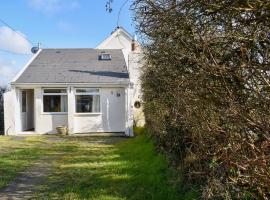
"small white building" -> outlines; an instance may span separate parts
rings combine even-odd
[[[102,132],[123,132],[128,136],[133,136],[133,128],[134,122],[139,126],[144,126],[144,117],[140,105],[141,99],[140,94],[140,70],[141,54],[139,45],[128,32],[119,27],[95,49],[40,49],[11,82],[11,90],[4,94],[4,109],[5,131],[5,135],[14,135],[30,133],[38,134],[55,133],[58,126],[66,126],[71,134],[79,133]]]

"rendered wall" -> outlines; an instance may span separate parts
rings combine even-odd
[[[43,99],[42,93],[42,89],[40,88],[35,88],[34,92],[35,100],[35,132],[38,134],[52,133],[56,133],[56,127],[59,126],[68,126],[68,115],[66,114],[54,114],[44,113],[42,112],[43,108],[43,104],[42,97]]]
[[[145,120],[142,106],[139,108],[134,108],[134,101],[138,101],[142,104],[141,91],[141,87],[140,76],[142,71],[141,67],[143,62],[142,52],[139,43],[135,42],[135,49],[133,52],[131,47],[132,45],[132,40],[122,29],[118,29],[111,35],[106,39],[99,45],[98,44],[97,49],[122,49],[127,64],[130,77],[130,81],[132,86],[133,87],[129,89],[128,96],[129,105],[131,110],[128,115],[131,116],[136,126],[145,126]]]
[[[4,94],[4,109],[5,131],[5,135],[16,135],[21,128],[21,121],[20,108],[20,104],[19,93],[17,88],[12,87],[12,89]]]
[[[5,131],[4,134],[7,135],[11,135],[15,134],[15,124],[14,109],[13,92],[11,91],[9,91],[4,94],[4,127]]]
[[[129,54],[129,65],[130,79],[133,84],[133,88],[132,101],[131,105],[132,105],[133,112],[134,124],[137,126],[144,126],[145,124],[145,119],[143,111],[141,87],[141,79],[140,81],[142,71],[143,57],[141,53],[140,54],[140,49],[137,49],[137,51],[131,52]],[[134,104],[136,101],[140,102],[141,106],[140,108],[136,108],[134,105]]]
[[[35,134],[56,133],[56,126],[68,126],[72,133],[101,132],[124,132],[126,131],[125,92],[125,88],[100,88],[101,113],[97,114],[81,114],[75,113],[75,98],[74,87],[68,87],[68,108],[69,112],[65,114],[59,114],[43,113],[43,99],[42,87],[34,88],[34,118]],[[8,134],[22,134],[21,127],[20,100],[19,95],[21,90],[17,88],[5,94],[5,102],[4,106],[5,112],[5,127]]]
[[[73,125],[71,125],[72,129],[74,133],[93,132],[125,132],[125,88],[101,88],[100,91],[101,113],[97,114],[93,114],[89,113],[89,114],[84,113],[82,114],[75,113],[68,115],[74,116],[72,121]],[[74,108],[70,108],[74,113],[75,107]]]

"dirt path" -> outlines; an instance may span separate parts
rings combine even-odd
[[[32,166],[23,172],[19,173],[19,175],[6,187],[0,190],[0,200],[21,200],[30,199],[34,198],[35,191],[37,190],[37,186],[39,186],[45,179],[49,174],[51,171],[53,164],[55,161],[59,156],[60,155],[53,155],[51,156],[43,157],[43,158],[33,163]]]

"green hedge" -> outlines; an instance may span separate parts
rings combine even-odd
[[[203,199],[270,199],[270,93],[270,50],[270,37],[269,33],[270,21],[270,0],[238,1],[221,1],[187,0],[177,1],[173,0],[157,1],[135,0],[134,6],[137,29],[140,34],[144,44],[145,60],[142,82],[144,109],[147,125],[151,133],[156,139],[159,148],[165,151],[170,158],[176,163],[176,168],[184,172],[186,183],[199,184]]]
[[[3,105],[4,107],[3,102],[3,95],[6,90],[6,88],[0,87],[0,134],[3,134],[4,130],[4,110]]]
[[[2,112],[0,112],[0,134],[3,134],[4,130],[4,113]]]

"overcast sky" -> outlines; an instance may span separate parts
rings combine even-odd
[[[116,28],[118,12],[121,6],[125,0],[113,0],[113,13],[107,13],[105,7],[107,0],[14,0],[10,1],[2,1],[0,8],[0,18],[6,22],[22,35],[35,44],[41,41],[43,48],[93,48],[110,34]],[[32,55],[30,50],[33,45],[21,36],[13,31],[4,24],[0,22],[0,85],[7,84],[26,63],[30,59]],[[134,33],[134,28],[132,24],[132,12],[129,10],[130,0],[122,10],[120,17],[119,25],[122,26],[132,34]]]

